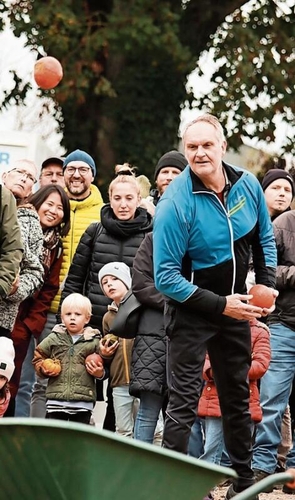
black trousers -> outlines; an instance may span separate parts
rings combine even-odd
[[[169,339],[168,356],[168,373],[169,399],[166,415],[163,442],[164,447],[187,454],[188,442],[192,425],[195,419],[198,402],[202,386],[202,373],[205,356],[208,350],[219,397],[222,416],[225,444],[233,466],[239,476],[238,480],[234,482],[235,491],[240,491],[253,484],[253,473],[251,467],[252,452],[251,431],[251,421],[249,409],[249,396],[248,373],[251,362],[251,339],[249,323],[245,321],[238,321],[221,315],[214,321],[201,316],[197,313],[186,309],[182,306],[169,305],[165,317],[167,334]]]
[[[68,421],[77,422],[86,424],[90,424],[91,415],[91,411],[84,411],[78,412],[74,414],[69,414],[65,412],[61,411],[53,411],[55,412],[46,413],[45,419],[54,419]]]

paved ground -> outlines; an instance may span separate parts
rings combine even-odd
[[[259,494],[259,500],[295,500],[295,496],[294,495],[284,494],[281,489],[274,489],[272,493],[263,493]],[[215,490],[214,491],[214,500],[224,500],[227,489],[228,488],[219,488]]]

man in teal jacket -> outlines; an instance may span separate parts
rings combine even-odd
[[[184,153],[189,165],[171,184],[160,199],[156,212],[154,232],[154,261],[155,283],[160,292],[167,296],[166,321],[167,334],[170,339],[168,358],[170,379],[169,384],[170,394],[163,440],[164,447],[186,453],[191,427],[194,421],[202,382],[202,371],[206,350],[208,350],[219,396],[223,419],[225,442],[233,467],[239,475],[227,492],[227,500],[253,483],[251,432],[251,423],[249,411],[249,390],[247,378],[251,360],[249,320],[266,315],[271,311],[247,304],[246,283],[250,250],[252,246],[256,281],[272,288],[275,284],[276,250],[272,227],[262,190],[256,178],[249,172],[226,164],[222,160],[226,150],[226,143],[221,125],[215,117],[207,114],[199,117],[188,125],[183,137]],[[273,289],[274,298],[278,293]]]

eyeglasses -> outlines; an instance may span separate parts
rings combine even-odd
[[[9,172],[14,172],[18,175],[23,177],[27,180],[34,184],[38,181],[30,174],[25,171],[18,169],[13,169]]]
[[[63,172],[45,172],[40,175],[43,177],[51,178],[55,175],[62,178],[64,176]]]
[[[65,168],[65,172],[70,175],[74,175],[78,169],[79,174],[82,176],[84,176],[88,174],[91,169],[90,167],[83,167],[85,166],[79,167],[74,167],[70,166]]]

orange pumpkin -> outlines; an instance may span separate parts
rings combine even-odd
[[[92,353],[87,356],[85,360],[85,365],[87,362],[94,361],[96,364],[101,363],[103,364],[103,360],[100,355],[96,353]]]
[[[249,300],[249,304],[263,308],[271,308],[274,303],[275,300],[273,294],[272,289],[267,287],[267,286],[261,284],[257,284],[252,287],[249,291],[249,295],[253,295],[253,298]]]
[[[59,360],[57,359],[46,358],[42,363],[42,368],[47,371],[45,372],[50,372],[51,374],[51,376],[58,376],[61,371],[61,364]]]

